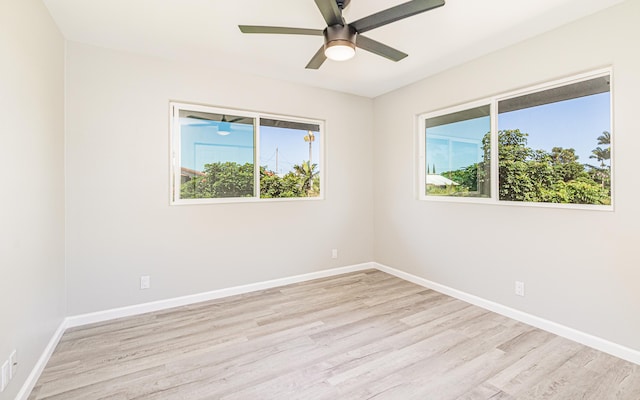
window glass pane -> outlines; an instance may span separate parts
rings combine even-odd
[[[610,105],[610,80],[609,75],[500,101],[498,105],[499,155],[499,200],[514,201],[606,205],[611,204],[610,128],[611,124]]]
[[[320,170],[321,166],[320,149],[321,138],[320,127],[316,124],[261,118],[260,123],[260,198],[308,197],[316,197],[320,195]]]
[[[181,183],[180,198],[184,199],[205,198],[216,198],[249,197],[254,195],[254,118],[232,115],[179,110],[180,138],[180,167]]]
[[[490,105],[470,109],[431,118],[425,120],[426,132],[426,155],[425,194],[431,196],[490,197]]]

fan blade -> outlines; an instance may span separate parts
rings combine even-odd
[[[338,6],[336,0],[315,0],[315,2],[320,11],[328,26],[337,25],[344,25],[344,21],[342,17],[342,12]]]
[[[324,53],[324,46],[321,46],[320,48],[315,54],[309,62],[305,68],[308,69],[319,69],[326,59],[326,57]]]
[[[408,2],[401,4],[363,18],[350,24],[359,33],[363,33],[376,28],[423,12],[445,5],[445,0],[413,0]]]
[[[361,35],[358,35],[356,39],[356,45],[357,47],[396,62],[399,61],[408,56],[409,55],[405,53],[369,38]]]
[[[244,33],[255,34],[283,34],[304,35],[323,36],[323,30],[316,29],[296,28],[283,27],[265,26],[239,25],[239,29]]]

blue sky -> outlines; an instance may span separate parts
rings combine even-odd
[[[528,147],[535,149],[542,149],[550,152],[553,147],[575,148],[579,163],[585,164],[598,165],[598,160],[588,158],[597,146],[597,138],[605,131],[610,131],[610,92],[599,94],[498,114],[498,130],[518,129],[522,132],[528,133]],[[428,166],[432,169],[435,162],[437,173],[463,168],[482,160],[481,151],[475,154],[469,141],[475,141],[481,150],[481,138],[490,130],[489,116],[430,128],[427,131],[427,151],[426,158]],[[433,135],[446,136],[452,139],[450,142]],[[449,153],[448,149],[457,150]],[[607,145],[600,145],[603,149]]]
[[[231,133],[225,136],[218,134],[218,122],[185,118],[181,118],[181,166],[192,169],[202,171],[206,163],[231,161],[242,164],[253,162],[253,152],[254,144],[253,125],[236,123],[231,124]],[[285,174],[292,170],[294,164],[299,164],[309,159],[309,143],[304,141],[304,137],[309,132],[302,130],[262,126],[261,130],[260,155],[260,165],[272,171],[276,171],[276,147],[278,151],[278,173]],[[315,131],[315,140],[312,145],[312,162],[320,165],[320,133]]]
[[[267,169],[281,174],[285,174],[292,170],[294,164],[300,164],[309,160],[309,143],[304,141],[304,137],[309,133],[305,130],[287,129],[262,126],[261,128],[260,159],[260,166],[267,166]],[[314,132],[315,140],[312,144],[312,162],[320,166],[320,150],[321,134],[318,132]],[[276,147],[278,150],[278,169],[276,172]]]
[[[498,130],[518,129],[522,132],[529,133],[528,146],[534,149],[543,149],[550,152],[553,147],[575,148],[579,163],[596,165],[599,163],[594,159],[590,159],[591,151],[597,147],[597,137],[601,135],[603,131],[610,131],[610,92],[598,94],[500,114],[498,120]]]

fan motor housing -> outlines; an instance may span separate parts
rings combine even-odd
[[[346,45],[355,48],[356,39],[357,33],[354,28],[348,25],[340,25],[335,25],[329,26],[324,30],[325,50],[329,46],[330,42],[332,45],[337,44]]]

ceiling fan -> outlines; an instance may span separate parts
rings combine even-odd
[[[223,115],[210,113],[194,112],[185,113],[185,115],[182,115],[183,111],[181,111],[181,116],[194,119],[207,121],[211,121],[216,122],[217,134],[223,136],[229,135],[231,132],[231,124],[236,123],[251,124],[252,122],[251,118],[245,117],[236,117],[231,119],[227,119],[228,115],[222,114]]]
[[[376,13],[347,24],[342,15],[342,10],[347,7],[351,0],[314,0],[327,24],[324,30],[317,29],[247,25],[239,25],[240,30],[244,33],[259,34],[286,34],[301,35],[324,36],[324,44],[311,59],[307,65],[306,69],[318,69],[327,58],[340,61],[349,59],[355,55],[355,48],[357,47],[397,62],[409,55],[362,35],[363,33],[390,23],[445,5],[445,0],[413,0]]]

